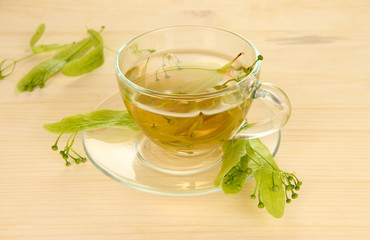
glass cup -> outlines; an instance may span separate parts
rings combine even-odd
[[[214,166],[222,156],[221,144],[232,138],[255,138],[265,136],[280,130],[288,121],[290,114],[290,101],[281,89],[269,83],[264,83],[259,80],[261,63],[258,59],[259,53],[256,47],[247,39],[235,33],[218,28],[202,26],[175,26],[153,30],[136,36],[120,48],[115,61],[115,68],[121,96],[128,111],[144,134],[136,140],[136,152],[139,159],[150,167],[163,172],[177,174],[186,174],[199,172]],[[254,115],[261,113],[262,118],[251,122],[248,111],[257,102],[262,105]]]

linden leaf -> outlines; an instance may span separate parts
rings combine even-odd
[[[85,131],[90,130],[94,130],[109,127],[123,128],[128,129],[137,130],[139,129],[127,111],[106,110],[102,110],[97,110],[83,114],[77,114],[69,116],[64,118],[60,121],[55,123],[46,124],[45,123],[43,127],[48,131],[54,133],[72,133]]]
[[[224,177],[237,162],[239,162],[240,158],[246,154],[246,147],[245,149],[246,140],[234,140],[234,139],[228,141],[224,143],[223,148],[224,156],[223,154],[222,160],[222,164],[221,169],[216,178],[214,181],[214,185],[217,187],[221,187],[222,181]]]

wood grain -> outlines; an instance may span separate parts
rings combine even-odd
[[[105,176],[90,163],[65,167],[59,156],[49,149],[56,136],[42,130],[43,123],[56,121],[67,115],[91,110],[103,99],[117,90],[113,66],[114,53],[107,51],[104,65],[92,73],[81,77],[73,78],[57,75],[47,83],[44,89],[22,94],[15,93],[16,82],[36,63],[46,57],[41,55],[19,64],[11,77],[0,81],[0,239],[251,239],[370,239],[370,70],[369,66],[370,46],[370,1],[330,0],[326,1],[260,0],[203,1],[165,0],[152,1],[132,0],[121,1],[117,0],[98,1],[74,0],[55,1],[39,0],[0,1],[0,59],[11,57],[17,59],[30,53],[28,46],[29,39],[38,24],[44,22],[47,27],[43,42],[64,42],[73,41],[84,36],[85,26],[97,28],[105,24],[104,37],[106,45],[116,49],[136,34],[158,27],[180,24],[202,24],[226,28],[246,36],[258,47],[265,57],[261,77],[263,81],[275,83],[285,90],[292,102],[293,111],[290,121],[283,130],[283,137],[277,160],[281,168],[295,171],[303,181],[299,199],[288,205],[283,219],[275,219],[256,207],[256,202],[249,199],[254,181],[249,182],[240,194],[230,196],[219,193],[194,197],[172,197],[149,194],[128,188]],[[80,142],[78,148],[82,151]]]

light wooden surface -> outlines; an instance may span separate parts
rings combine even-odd
[[[253,182],[249,182],[240,194],[230,196],[221,193],[192,197],[172,197],[155,195],[131,189],[114,181],[103,174],[89,162],[65,167],[59,155],[49,149],[57,137],[41,129],[44,123],[57,121],[66,115],[90,111],[102,100],[117,90],[113,66],[114,53],[107,51],[105,65],[84,77],[68,78],[59,74],[47,83],[44,89],[22,94],[15,94],[15,83],[34,65],[46,56],[42,55],[19,64],[11,77],[0,81],[0,239],[232,239],[370,239],[370,53],[370,2],[366,0],[253,0],[211,1],[159,0],[155,1],[133,0],[107,0],[103,1],[71,0],[56,1],[40,0],[0,0],[0,59],[11,57],[17,59],[30,53],[28,42],[37,25],[43,22],[47,25],[43,43],[75,41],[85,36],[85,26],[96,28],[106,25],[103,34],[106,46],[116,49],[134,35],[158,27],[179,24],[202,24],[226,28],[246,36],[260,49],[264,57],[261,80],[278,84],[290,97],[293,109],[291,119],[284,129],[281,147],[276,158],[281,168],[295,171],[303,181],[300,197],[288,206],[283,219],[275,219],[256,207],[257,202],[249,199]],[[78,137],[79,151],[83,150]]]

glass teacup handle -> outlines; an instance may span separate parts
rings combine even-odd
[[[252,101],[251,106],[247,115],[247,119],[241,129],[238,133],[236,137],[246,138],[256,138],[268,135],[281,129],[287,122],[290,116],[291,110],[291,104],[289,99],[285,93],[278,87],[272,84],[259,82],[259,84],[256,88],[252,95]]]

